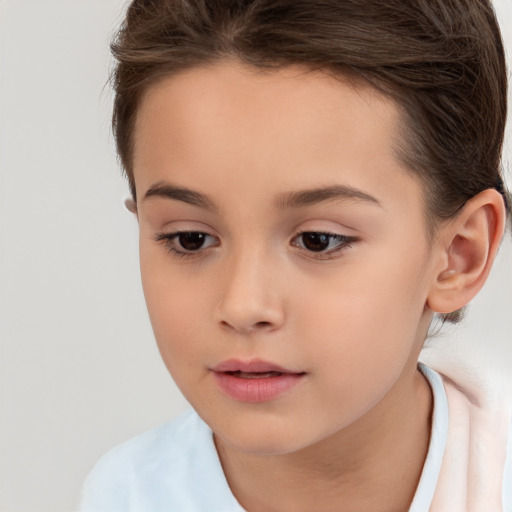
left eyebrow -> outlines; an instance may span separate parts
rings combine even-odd
[[[297,208],[309,206],[333,199],[353,199],[365,202],[382,207],[381,203],[374,197],[358,189],[343,185],[334,185],[311,189],[295,191],[283,194],[278,197],[276,204],[279,209]]]

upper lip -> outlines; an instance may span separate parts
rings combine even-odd
[[[217,372],[236,372],[238,371],[248,373],[263,373],[268,372],[291,373],[305,373],[303,372],[291,370],[270,362],[259,359],[254,359],[246,361],[235,359],[230,359],[221,362],[210,369]]]

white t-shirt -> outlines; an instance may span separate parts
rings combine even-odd
[[[211,430],[192,409],[176,419],[136,437],[110,451],[100,459],[86,480],[83,490],[80,512],[245,512],[228,487],[215,447]],[[493,480],[489,489],[485,483],[477,484],[477,494],[475,499],[473,485],[474,478],[482,479],[481,470],[471,477],[475,461],[482,465],[480,457],[473,462],[465,451],[470,450],[465,434],[470,430],[470,424],[464,424],[457,420],[449,424],[450,411],[454,406],[462,418],[467,398],[435,372],[420,362],[419,366],[432,388],[434,400],[431,435],[428,452],[420,480],[409,512],[467,512],[512,512],[511,503],[501,509],[502,488],[506,487],[504,480],[505,455],[485,453],[495,459],[485,461],[483,471],[492,475],[484,481]],[[504,453],[507,440],[500,439]],[[494,430],[482,436],[497,434]],[[478,444],[477,452],[483,448]],[[479,434],[472,431],[471,436]]]

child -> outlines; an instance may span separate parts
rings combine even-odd
[[[129,181],[133,200],[127,203],[139,220],[142,282],[154,333],[165,364],[194,410],[111,451],[100,461],[86,482],[81,509],[85,512],[302,512],[408,512],[508,511],[506,453],[509,412],[505,400],[488,404],[480,393],[417,362],[435,312],[453,323],[485,282],[502,238],[509,204],[499,168],[506,115],[506,73],[502,44],[493,9],[485,0],[133,0],[112,48],[118,61],[114,76],[115,99],[113,123],[120,159]]]

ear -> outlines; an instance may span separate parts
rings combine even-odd
[[[124,202],[126,209],[137,216],[137,206],[135,201],[131,198],[127,198]]]
[[[486,281],[495,258],[504,231],[506,212],[503,198],[499,192],[493,189],[486,189],[468,201],[454,220],[447,221],[438,228],[437,240],[439,245],[436,252],[437,264],[434,274],[434,279],[426,303],[432,311],[439,313],[450,313],[463,307],[473,299]]]

